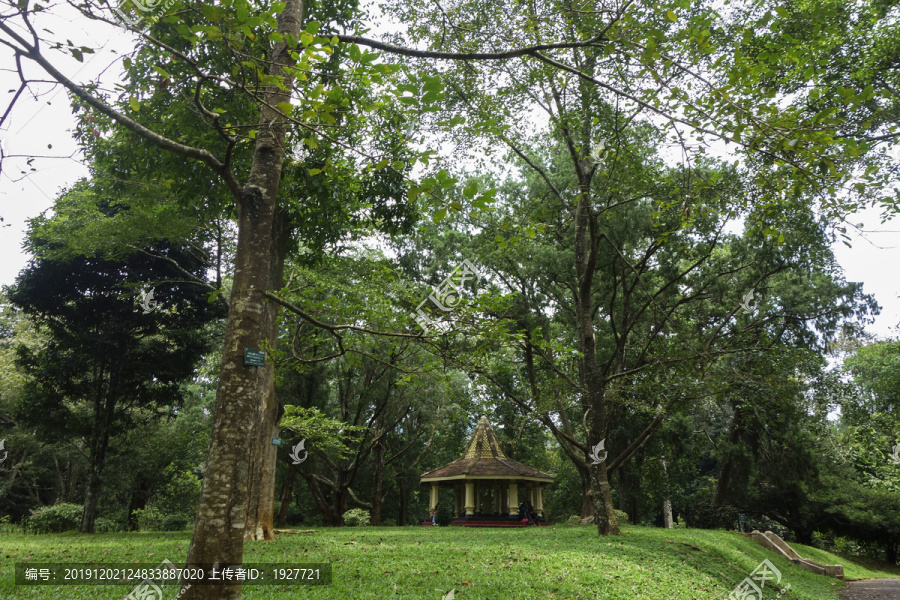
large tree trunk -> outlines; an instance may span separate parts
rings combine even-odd
[[[407,523],[409,500],[409,492],[406,483],[406,478],[401,476],[398,480],[399,498],[399,503],[397,521],[397,526],[405,526]]]
[[[279,503],[279,510],[275,520],[276,526],[283,526],[286,521],[288,507],[293,498],[293,491],[294,483],[296,478],[297,466],[291,462],[282,486]]]
[[[666,461],[664,456],[659,456],[660,464],[664,479],[664,494],[662,511],[663,509],[663,528],[673,528],[673,523],[672,504],[669,495],[669,481]],[[632,522],[637,522],[633,517]]]
[[[577,279],[576,315],[579,344],[582,354],[582,373],[585,389],[582,399],[582,407],[588,415],[587,442],[592,448],[605,439],[607,431],[604,380],[597,363],[595,334],[593,320],[593,283],[599,247],[596,218],[592,213],[592,205],[590,201],[590,180],[586,173],[591,167],[585,162],[579,162],[573,150],[580,187],[580,194],[575,213],[575,268]],[[590,464],[592,500],[595,523],[600,535],[620,535],[612,501],[606,461]]]
[[[377,443],[375,455],[376,456],[374,489],[373,494],[371,514],[371,525],[376,526],[381,525],[381,514],[383,490],[384,462],[387,448],[383,439]]]
[[[260,443],[254,436],[260,404],[257,367],[244,365],[244,348],[258,348],[263,335],[264,292],[267,284],[267,269],[262,267],[268,264],[274,196],[261,190],[273,185],[277,191],[277,181],[245,187],[245,196],[239,204],[239,232],[236,257],[236,266],[220,377],[214,409],[211,436],[197,517],[188,556],[189,564],[208,563],[242,564],[243,555],[243,536],[249,504],[249,469],[248,446]],[[188,600],[238,600],[241,596],[241,586],[194,586],[186,589],[184,597]]]
[[[733,465],[733,460],[730,453],[740,440],[742,432],[742,424],[743,416],[740,407],[736,408],[731,430],[728,439],[721,457],[721,463],[714,493],[712,501],[713,507],[718,507],[723,504],[727,496]]]
[[[271,441],[279,435],[280,404],[275,393],[275,378],[274,365],[268,360],[267,365],[259,371],[259,395],[261,399],[254,437],[256,441],[249,449],[249,494],[250,500],[244,534],[245,540],[274,540],[274,503],[277,448]],[[273,224],[273,240],[271,248],[271,262],[267,289],[278,290],[283,286],[284,270],[290,234],[288,227],[289,220],[283,209],[276,208]],[[276,321],[280,308],[277,304],[269,302],[265,306],[264,335],[269,351],[275,351],[278,343],[278,333]]]
[[[145,508],[154,490],[154,483],[143,476],[139,475],[130,496],[126,522],[127,531],[139,531],[139,526],[136,511],[141,510]]]
[[[284,42],[274,45],[270,74],[281,78],[285,88],[270,86],[264,89],[254,156],[248,181],[236,199],[238,214],[238,236],[232,292],[204,480],[196,521],[187,559],[188,564],[242,564],[244,532],[250,504],[248,445],[258,444],[259,436],[254,437],[256,416],[260,414],[259,379],[258,367],[244,365],[244,348],[258,348],[266,335],[266,310],[264,292],[268,288],[273,238],[273,223],[284,155],[285,130],[284,117],[275,107],[282,102],[289,102],[294,83],[286,68],[293,64],[290,47]],[[231,585],[195,585],[183,588],[182,600],[240,600],[241,584]],[[303,0],[286,0],[286,6],[278,17],[278,33],[297,38],[302,25]]]
[[[301,475],[306,481],[315,503],[321,514],[323,519],[323,525],[327,527],[335,527],[344,525],[343,514],[346,510],[346,500],[342,503],[339,497],[341,489],[339,486],[335,486],[332,481],[329,485],[329,489],[325,490],[320,480],[313,474],[309,474],[305,471],[301,471]],[[345,489],[343,495],[346,496]],[[329,495],[332,495],[329,501]]]
[[[61,467],[58,459],[54,457],[54,464],[57,475],[57,482],[58,492],[57,497],[53,500],[63,503],[75,503],[77,497],[78,485],[81,476],[82,466],[82,454],[85,449],[86,444],[83,438],[79,438],[77,446],[78,448],[78,453],[69,453],[70,458],[67,459]]]
[[[105,394],[97,398],[94,404],[94,421],[92,429],[89,465],[89,476],[83,508],[82,519],[79,529],[80,533],[93,533],[102,481],[102,473],[104,469],[110,434],[110,428],[114,414],[116,402],[115,397],[116,390],[114,373],[110,378],[110,382]],[[102,389],[103,373],[98,376],[101,382],[98,386]]]
[[[576,465],[579,472],[582,491],[582,499],[581,518],[591,517],[594,513],[593,508],[590,471],[586,465],[583,469],[580,465]]]

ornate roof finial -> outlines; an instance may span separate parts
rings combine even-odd
[[[466,459],[481,458],[492,458],[507,459],[493,430],[486,416],[482,415],[462,457]]]

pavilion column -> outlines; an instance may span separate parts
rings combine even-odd
[[[433,510],[437,507],[439,500],[439,484],[432,484],[431,489],[430,505],[429,512]]]
[[[517,483],[511,482],[508,487],[508,501],[509,513],[510,515],[514,514],[518,512],[518,496]]]
[[[501,515],[508,512],[508,486],[504,485],[501,482],[500,487],[500,501]]]
[[[535,511],[539,517],[543,517],[542,496],[542,488],[539,484],[535,490],[535,498],[534,505]]]
[[[469,516],[474,515],[475,507],[475,484],[468,482],[465,485],[465,507],[466,515]]]
[[[481,513],[481,496],[482,490],[481,486],[479,482],[474,482],[474,491],[475,497],[474,508],[475,514]]]
[[[500,513],[500,484],[497,482],[495,482],[492,493],[493,497],[492,508],[493,506],[493,514],[498,517]]]

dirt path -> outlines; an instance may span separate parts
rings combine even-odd
[[[856,582],[851,582],[841,595],[841,600],[900,600],[900,579],[880,579]]]

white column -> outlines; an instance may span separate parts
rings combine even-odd
[[[539,516],[543,517],[542,496],[542,489],[539,485],[535,490],[535,500],[534,505],[535,511]]]
[[[517,484],[510,482],[508,488],[508,504],[510,516],[518,513],[518,495]]]
[[[474,515],[475,508],[475,504],[474,483],[467,482],[465,485],[466,493],[465,506],[466,514],[467,516]]]

